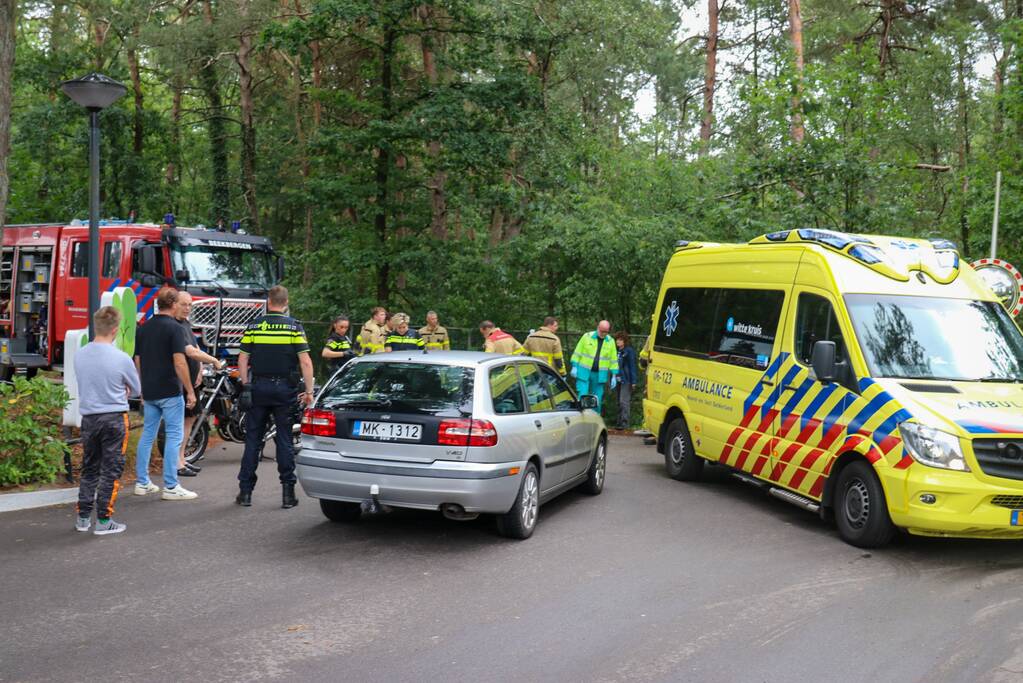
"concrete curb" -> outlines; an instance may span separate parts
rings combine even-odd
[[[24,492],[4,494],[0,494],[0,513],[44,507],[77,501],[79,489],[77,488],[60,489],[30,492]]]

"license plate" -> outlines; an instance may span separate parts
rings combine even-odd
[[[353,422],[352,433],[354,437],[389,441],[420,441],[422,426],[417,424],[357,420]]]
[[[1010,524],[1013,526],[1019,526],[1023,525],[1023,510],[1011,510]]]

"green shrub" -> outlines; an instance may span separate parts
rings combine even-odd
[[[29,380],[15,376],[13,384],[0,384],[0,487],[34,482],[51,483],[62,469],[64,455],[69,449],[61,434],[62,411],[68,400],[68,395],[63,385],[57,384],[40,377]]]

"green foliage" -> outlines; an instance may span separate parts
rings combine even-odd
[[[739,242],[785,226],[953,238],[970,258],[987,253],[995,171],[1003,170],[1001,257],[1023,259],[1023,22],[1014,4],[985,0],[871,4],[834,0],[803,0],[805,72],[795,72],[786,2],[751,0],[723,3],[713,134],[707,156],[697,156],[706,45],[701,28],[681,23],[693,0],[438,0],[310,0],[294,11],[272,0],[164,1],[99,0],[76,4],[30,0],[19,23],[9,219],[13,222],[64,220],[86,214],[85,114],[56,91],[58,82],[98,68],[130,85],[129,47],[141,56],[139,113],[132,92],[102,114],[104,214],[156,219],[173,210],[181,224],[207,223],[225,211],[271,237],[287,258],[293,310],[306,320],[326,320],[343,311],[361,323],[375,304],[408,310],[418,322],[427,308],[438,309],[447,326],[471,327],[486,317],[509,329],[529,329],[548,313],[560,316],[563,329],[586,329],[599,317],[634,332],[645,332],[663,268],[678,238]],[[257,206],[248,206],[243,189],[240,36],[250,36]],[[793,97],[799,91],[806,140],[794,143],[790,129]],[[635,104],[652,96],[654,110],[640,120]],[[102,42],[94,28],[109,25]]]
[[[0,384],[0,487],[29,483],[51,483],[61,470],[63,459],[68,447],[61,437],[61,416],[68,399],[67,393],[63,386],[39,377],[29,380],[16,376],[12,384]]]

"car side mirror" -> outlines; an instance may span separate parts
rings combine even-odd
[[[579,402],[581,409],[597,410],[599,405],[597,398],[597,396],[587,394],[580,397]]]
[[[836,344],[832,341],[818,341],[814,343],[812,350],[811,364],[817,379],[823,383],[829,383],[835,381],[837,372],[836,363]]]
[[[180,283],[184,283],[189,281],[190,275],[187,269],[180,269],[175,271],[175,280]]]
[[[277,279],[278,283],[283,281],[285,277],[285,262],[283,256],[278,255],[276,258],[276,269]]]
[[[143,246],[139,248],[140,269],[143,274],[156,274],[156,250],[151,246]]]

